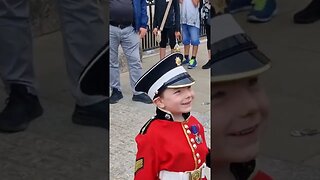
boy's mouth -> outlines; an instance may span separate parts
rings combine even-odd
[[[182,105],[187,105],[191,104],[191,101],[187,101],[189,102],[182,103]]]
[[[235,136],[243,136],[248,135],[252,133],[258,128],[258,124],[251,127],[247,128],[246,128],[236,132],[232,133],[231,133],[228,135]]]

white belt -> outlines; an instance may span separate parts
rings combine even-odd
[[[205,165],[206,167],[205,162],[201,167],[193,171],[179,172],[173,172],[164,170],[160,171],[160,172],[159,176],[160,180],[202,180],[200,179],[206,177],[205,174],[205,167],[204,169]]]

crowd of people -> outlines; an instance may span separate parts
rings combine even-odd
[[[182,61],[182,65],[187,65],[187,69],[193,69],[197,67],[198,63],[197,56],[200,43],[200,24],[205,26],[207,39],[208,61],[202,67],[202,69],[207,69],[210,67],[211,51],[210,43],[211,35],[211,26],[208,20],[215,16],[216,13],[210,0],[154,0],[153,28],[148,26],[148,18],[145,1],[137,0],[133,0],[132,7],[127,6],[122,8],[129,9],[125,13],[118,11],[121,6],[121,1],[126,2],[126,0],[122,0],[116,3],[111,0],[110,7],[110,55],[111,59],[110,64],[110,87],[112,91],[110,99],[111,104],[117,103],[123,97],[120,86],[119,71],[118,47],[121,43],[128,61],[128,67],[130,75],[130,82],[133,94],[132,100],[147,103],[153,103],[146,94],[140,92],[136,92],[133,87],[138,78],[141,77],[142,67],[139,55],[138,45],[139,41],[138,37],[143,38],[146,34],[148,27],[155,37],[159,37],[160,55],[160,60],[166,56],[166,48],[169,43],[171,53],[176,52],[181,40],[183,45],[183,53],[184,57]],[[254,23],[264,23],[270,21],[277,12],[277,4],[276,0],[231,0],[226,2],[225,12],[234,13],[245,10],[249,10],[248,16],[248,21]],[[294,15],[294,23],[311,23],[317,21],[320,17],[318,9],[319,0],[313,0],[306,8]],[[138,32],[139,36],[133,36],[131,35]]]

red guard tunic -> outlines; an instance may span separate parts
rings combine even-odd
[[[253,180],[273,180],[273,178],[267,174],[262,171],[258,171],[254,176],[252,179]]]
[[[153,119],[144,133],[141,133],[136,136],[136,140],[138,151],[136,157],[135,180],[158,180],[160,171],[164,170],[172,172],[181,172],[192,171],[202,166],[205,162],[209,150],[205,140],[204,129],[201,123],[193,116],[189,115],[184,122],[177,122],[166,119]],[[201,178],[202,180],[206,180],[206,178]],[[196,133],[195,129],[199,131]],[[198,141],[200,137],[201,141]]]

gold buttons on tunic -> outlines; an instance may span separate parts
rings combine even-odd
[[[185,129],[188,129],[189,127],[186,123],[184,126]]]
[[[199,153],[196,153],[196,157],[199,158],[200,157]]]
[[[192,138],[190,139],[191,143],[195,143],[195,142],[194,138]]]
[[[188,128],[187,133],[187,134],[191,134],[191,132]]]
[[[197,145],[195,144],[193,144],[193,148],[196,149],[197,147]]]
[[[202,163],[201,162],[200,158],[199,160],[198,158],[198,164]]]

